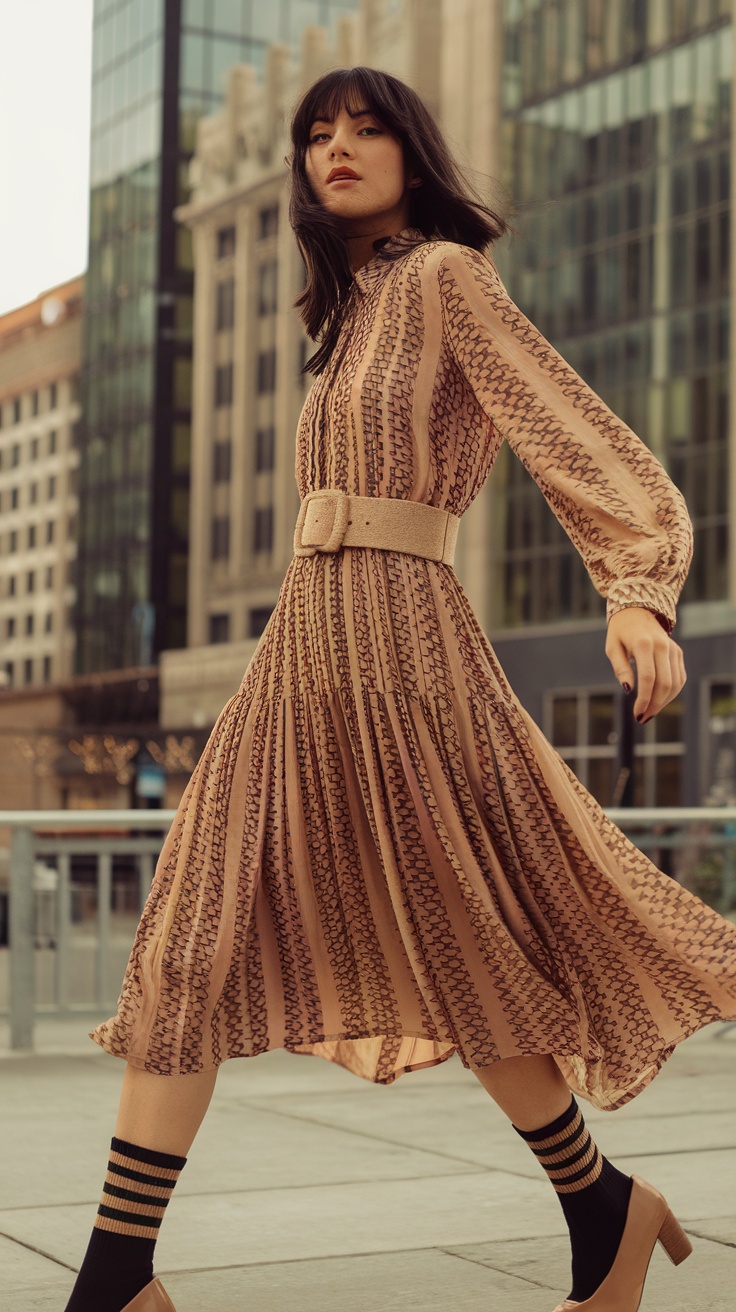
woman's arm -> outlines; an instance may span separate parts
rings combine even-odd
[[[693,556],[693,529],[684,499],[660,462],[642,440],[617,417],[533,325],[510,298],[491,260],[467,247],[447,243],[437,268],[446,341],[482,408],[534,478],[582,558],[594,586],[606,598],[607,650],[619,682],[625,683],[632,658],[636,661],[639,685],[635,714],[648,718],[676,695],[685,680],[681,649],[666,638],[675,627],[677,602]],[[630,613],[611,628],[611,618],[626,610]]]

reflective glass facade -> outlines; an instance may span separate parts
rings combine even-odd
[[[331,28],[338,14],[356,9],[356,0],[129,0],[95,0],[91,153],[90,237],[81,380],[79,553],[77,565],[77,673],[149,664],[161,649],[185,646],[187,582],[193,271],[190,229],[174,222],[173,209],[188,199],[187,172],[197,119],[222,104],[226,71],[234,62],[261,64],[269,41],[297,42],[305,25],[317,22]]]
[[[520,210],[513,223],[521,236],[505,243],[504,275],[511,294],[534,323],[615,412],[650,445],[686,497],[695,528],[695,553],[682,600],[720,600],[727,596],[728,296],[732,47],[731,0],[641,0],[617,4],[594,0],[506,0],[504,68],[504,180]],[[605,604],[592,587],[580,559],[523,466],[504,449],[500,476],[505,479],[500,574],[496,579],[497,625],[507,627],[567,618],[604,615]]]

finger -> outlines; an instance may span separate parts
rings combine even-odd
[[[684,654],[681,648],[678,648],[679,665],[680,669],[681,684],[681,688],[684,687],[687,680],[687,675],[684,660]]]
[[[633,669],[625,648],[620,641],[610,638],[605,650],[611,664],[615,677],[625,691],[631,691],[635,683],[635,677]]]
[[[634,704],[633,711],[635,718],[641,721],[649,716],[656,682],[656,668],[654,648],[652,643],[639,642],[634,655],[637,672],[637,696]]]
[[[647,704],[643,710],[638,712],[635,704],[634,714],[644,722],[652,718],[676,695],[677,686],[672,676],[670,655],[671,644],[668,640],[664,646],[658,643],[652,645],[651,657],[654,674],[652,685],[649,694]]]
[[[684,685],[684,680],[682,677],[682,671],[683,665],[681,652],[674,643],[671,643],[669,652],[670,662],[670,671],[672,686],[672,690],[670,696],[670,701],[674,699],[679,693]]]

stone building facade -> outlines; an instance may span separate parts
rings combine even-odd
[[[74,635],[69,612],[73,603],[78,511],[76,425],[79,418],[78,385],[83,278],[78,277],[47,291],[35,300],[0,317],[0,681],[3,688],[49,685],[69,677],[73,666]]]

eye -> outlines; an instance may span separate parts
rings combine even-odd
[[[379,127],[372,127],[368,126],[366,127],[361,127],[361,131],[359,131],[358,136],[362,133],[378,133],[380,136],[380,131]],[[314,142],[319,142],[320,136],[328,136],[328,133],[315,133],[315,135],[310,137],[310,146],[314,146]]]

